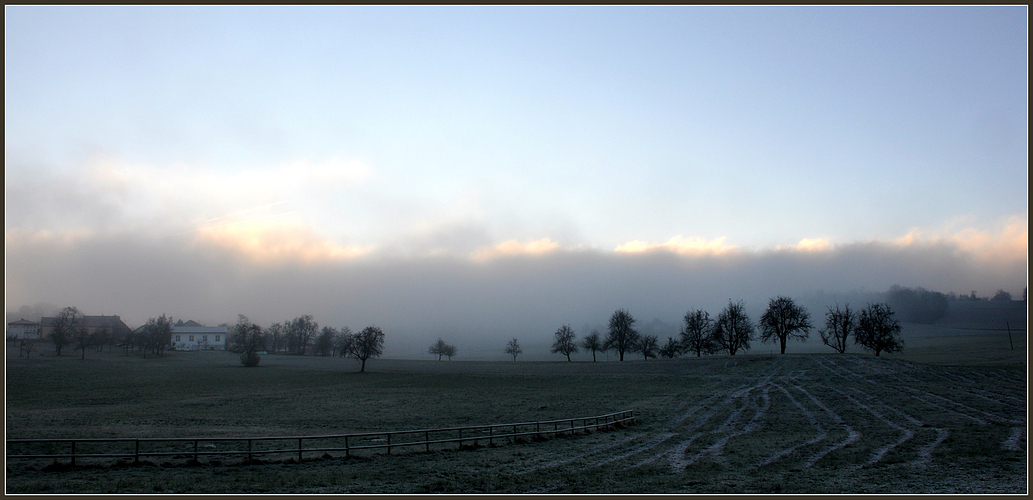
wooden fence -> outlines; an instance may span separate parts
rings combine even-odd
[[[401,431],[299,436],[222,437],[200,438],[95,438],[73,439],[7,439],[7,461],[17,459],[69,459],[73,466],[77,458],[118,459],[132,458],[135,464],[145,457],[167,457],[198,460],[202,456],[241,456],[251,460],[258,455],[287,454],[296,455],[300,462],[306,454],[341,452],[347,457],[358,451],[385,449],[388,455],[399,449],[431,451],[434,444],[438,449],[455,442],[461,449],[464,443],[475,446],[485,442],[490,446],[499,441],[510,441],[520,438],[543,438],[609,428],[634,422],[634,410],[625,410],[604,415],[541,421]]]

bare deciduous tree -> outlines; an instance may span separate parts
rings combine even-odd
[[[442,357],[448,357],[449,361],[453,355],[454,356],[456,352],[455,346],[448,344],[439,337],[437,341],[429,348],[428,353],[433,355],[437,355],[439,362]]]
[[[633,327],[635,320],[626,310],[620,309],[611,316],[609,323],[609,332],[606,340],[603,346],[604,350],[612,349],[617,351],[620,361],[623,361],[625,352],[631,350],[633,350],[638,340],[639,334]]]
[[[658,337],[655,335],[643,335],[639,337],[634,346],[634,350],[643,354],[645,360],[652,358],[656,358],[659,345]]]
[[[19,348],[19,357],[21,357],[21,354],[24,353],[26,358],[29,358],[34,348],[36,343],[36,339],[20,339]]]
[[[354,335],[348,326],[344,326],[339,330],[334,342],[334,349],[338,357],[347,357],[350,353],[354,339]]]
[[[282,344],[284,335],[284,325],[281,323],[272,323],[265,331],[270,338],[268,347],[273,354],[279,352],[280,346]]]
[[[582,340],[581,345],[586,351],[591,351],[594,363],[596,360],[596,352],[604,351],[604,350],[600,334],[597,330],[594,330]]]
[[[574,330],[568,325],[562,325],[555,333],[555,339],[551,351],[553,353],[560,353],[564,354],[569,362],[571,353],[579,352]]]
[[[95,338],[91,333],[90,330],[83,325],[73,329],[73,338],[76,349],[81,351],[81,359],[85,359],[85,350],[92,345]]]
[[[331,356],[334,352],[334,342],[339,333],[335,327],[324,326],[320,331],[320,333],[315,342],[315,354],[321,356]]]
[[[164,314],[157,318],[150,318],[146,324],[143,337],[144,349],[150,348],[157,356],[163,356],[164,349],[171,344],[171,335],[172,319]]]
[[[313,321],[312,315],[303,315],[289,322],[286,328],[289,345],[294,348],[293,351],[300,355],[304,355],[306,351],[308,344],[312,341],[319,329],[318,323]]]
[[[796,304],[790,297],[778,296],[770,300],[768,308],[762,315],[760,319],[761,337],[761,342],[779,342],[780,354],[785,354],[787,340],[792,339],[804,341],[808,338],[809,330],[813,327],[810,321],[810,315],[803,307]]]
[[[516,361],[517,356],[522,353],[522,350],[517,339],[513,338],[512,340],[508,342],[505,351],[508,354],[512,355],[514,361]]]
[[[687,311],[684,317],[684,324],[680,333],[682,348],[685,352],[695,353],[699,357],[704,353],[709,354],[713,352],[716,346],[713,342],[713,333],[714,321],[709,317],[709,313],[701,309]]]
[[[52,320],[51,324],[52,330],[49,336],[50,340],[54,343],[56,355],[60,357],[63,347],[71,343],[77,330],[82,327],[83,319],[83,314],[75,307],[66,307]]]
[[[664,346],[660,348],[659,353],[660,356],[667,359],[672,359],[679,356],[681,353],[681,343],[673,338],[668,336],[668,341]]]
[[[877,357],[882,352],[901,352],[905,344],[900,338],[901,327],[893,317],[894,314],[889,305],[882,303],[869,303],[866,308],[861,310],[855,335],[855,343],[873,352]]]
[[[262,328],[252,322],[243,314],[238,314],[238,322],[233,328],[233,339],[236,344],[240,346],[243,350],[240,357],[241,363],[246,367],[253,367],[258,365],[261,358],[258,351],[265,350],[265,342]]]
[[[731,355],[735,355],[740,350],[748,350],[756,328],[745,312],[743,301],[731,303],[719,314],[713,330],[713,338],[715,343]]]
[[[847,303],[842,310],[837,303],[834,308],[830,305],[825,316],[825,329],[819,331],[824,344],[831,347],[839,353],[844,353],[846,348],[848,336],[856,330],[857,324],[857,316],[855,312],[850,309]]]
[[[371,326],[365,328],[361,331],[353,335],[350,347],[350,355],[355,358],[361,360],[361,365],[360,372],[364,372],[366,362],[371,358],[382,356],[384,344],[385,335],[379,327]]]

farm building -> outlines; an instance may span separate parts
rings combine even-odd
[[[34,340],[40,340],[40,332],[39,323],[23,319],[22,319],[8,323],[7,334],[7,339]]]
[[[228,337],[228,328],[225,326],[209,327],[201,326],[172,326],[171,331],[172,335],[170,348],[174,350],[188,351],[201,350],[225,350]]]
[[[116,339],[123,339],[132,331],[121,319],[118,315],[108,316],[84,316],[82,318],[82,325],[88,332],[93,333],[106,328]],[[58,319],[55,317],[43,317],[40,322],[40,339],[48,339],[53,331],[53,322]]]

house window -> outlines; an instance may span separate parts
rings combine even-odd
[[[194,335],[190,335],[189,337],[189,341],[192,342],[194,341]]]
[[[220,335],[216,335],[215,338],[215,342],[219,342],[220,340]]]
[[[181,337],[180,335],[176,335],[175,341],[180,343]]]
[[[208,336],[203,334],[202,339],[203,342],[207,342],[208,340]]]

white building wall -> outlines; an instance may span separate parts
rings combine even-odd
[[[228,331],[227,327],[173,327],[172,331],[171,348],[175,350],[187,351],[204,350],[226,350]]]

